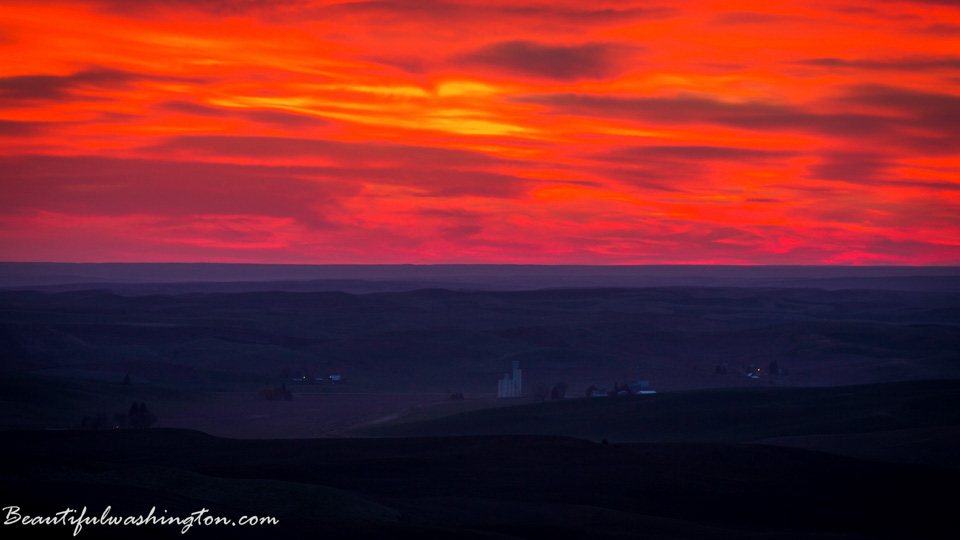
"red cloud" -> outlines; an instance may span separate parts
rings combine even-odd
[[[938,2],[873,2],[870,6],[703,4],[628,2],[356,1],[229,1],[16,0],[0,13],[0,53],[6,59],[0,77],[0,250],[11,260],[235,260],[268,262],[817,263],[943,263],[960,260],[960,86],[958,58],[944,29],[960,27],[960,11]]]

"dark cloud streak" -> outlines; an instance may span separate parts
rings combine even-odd
[[[952,69],[960,69],[960,56],[939,56],[937,57],[909,57],[890,59],[846,59],[830,57],[809,59],[798,61],[797,63],[803,65],[833,68],[851,68],[873,70],[889,70],[912,71]]]
[[[517,98],[517,102],[543,104],[564,113],[638,120],[668,124],[715,124],[754,130],[789,130],[815,132],[827,135],[846,136],[871,136],[889,129],[893,126],[893,119],[886,116],[850,113],[814,113],[800,107],[759,101],[730,103],[706,98],[686,96],[666,97],[632,97],[628,98],[570,94],[555,94],[543,96],[529,96]]]
[[[594,159],[606,161],[621,161],[635,159],[677,160],[685,161],[689,160],[698,161],[735,161],[782,158],[793,154],[789,152],[775,151],[748,148],[688,145],[684,146],[658,146],[639,146],[621,149],[594,155]]]
[[[0,78],[0,100],[31,101],[63,100],[73,98],[77,90],[96,90],[124,88],[135,82],[144,81],[198,82],[196,80],[170,76],[149,75],[108,68],[93,67],[67,75],[25,75]]]
[[[625,56],[636,50],[623,45],[608,43],[591,43],[565,46],[549,45],[528,41],[509,41],[488,45],[454,58],[455,62],[481,67],[490,67],[511,73],[564,81],[571,81],[583,79],[602,79],[616,76],[620,71],[619,64]]]

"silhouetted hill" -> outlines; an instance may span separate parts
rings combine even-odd
[[[388,437],[528,435],[566,436],[613,443],[666,443],[689,442],[720,444],[759,442],[815,449],[848,455],[900,462],[960,467],[960,461],[955,454],[960,438],[960,381],[915,381],[906,383],[820,388],[750,388],[705,390],[643,395],[556,400],[470,411],[435,418],[432,410],[428,409],[393,422],[357,429],[355,435]]]

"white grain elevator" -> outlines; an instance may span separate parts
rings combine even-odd
[[[509,373],[505,373],[502,379],[498,381],[498,398],[517,398],[521,397],[522,385],[522,371],[519,366],[519,361],[512,361],[513,370],[512,375]]]

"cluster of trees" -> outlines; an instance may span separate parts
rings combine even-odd
[[[568,384],[562,381],[557,383],[551,388],[542,382],[535,384],[533,394],[534,398],[538,400],[557,399],[563,399],[565,396],[568,389]]]
[[[598,395],[604,396],[609,395],[617,396],[622,392],[633,395],[635,392],[635,388],[631,388],[629,384],[620,384],[615,382],[613,386],[613,390],[610,394],[605,388],[601,389],[593,385],[589,386],[585,391],[585,396],[589,398]],[[641,390],[646,386],[640,386]]]
[[[465,398],[463,393],[461,392],[455,392],[450,394],[449,399],[450,400],[464,400]]]
[[[288,390],[286,388],[285,384],[281,384],[279,387],[275,385],[266,385],[259,390],[259,395],[262,399],[269,400],[276,400],[291,401],[293,397],[292,393]]]
[[[156,423],[157,418],[153,413],[149,411],[145,403],[134,402],[127,412],[120,412],[113,415],[112,419],[108,417],[107,413],[101,411],[92,416],[84,416],[81,421],[81,427],[84,429],[143,429],[151,427]]]
[[[145,403],[140,403],[134,402],[131,406],[126,416],[126,426],[137,429],[146,428],[151,427],[157,420],[154,414],[148,410]]]

